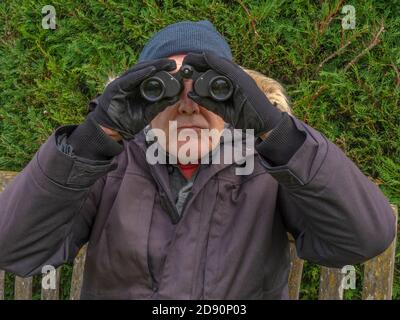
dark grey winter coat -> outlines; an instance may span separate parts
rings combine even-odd
[[[176,210],[169,190],[167,165],[149,165],[145,157],[146,145],[143,132],[130,141],[123,141],[124,151],[109,161],[93,161],[64,153],[57,148],[57,137],[75,130],[73,125],[59,127],[40,148],[32,160],[0,196],[0,268],[25,277],[40,273],[43,265],[57,266],[72,261],[83,244],[89,241],[82,293],[84,299],[276,299],[286,298],[289,266],[287,231],[295,237],[298,256],[321,265],[336,267],[363,262],[377,255],[389,246],[395,235],[394,217],[388,201],[374,183],[370,181],[340,149],[319,132],[294,117],[295,127],[305,135],[305,141],[285,165],[273,166],[260,154],[256,154],[255,169],[251,175],[243,176],[236,175],[234,170],[239,164],[203,165],[196,179],[181,219],[175,225],[169,216]]]

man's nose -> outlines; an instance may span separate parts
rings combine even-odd
[[[183,88],[180,95],[180,100],[179,107],[178,109],[179,113],[186,114],[190,115],[194,113],[199,113],[200,109],[198,104],[192,100],[187,96],[187,93],[192,90],[193,79],[183,79]]]

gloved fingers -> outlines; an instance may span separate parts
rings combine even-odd
[[[234,62],[227,59],[219,56],[214,53],[210,52],[204,52],[204,58],[209,66],[217,72],[228,77],[232,82],[239,84],[249,77],[244,70],[241,69],[239,65]]]
[[[157,59],[159,60],[155,60],[151,65],[153,65],[156,69],[158,71],[162,70],[169,71],[173,71],[177,66],[175,60],[171,59]]]
[[[251,105],[254,107],[267,105],[269,109],[271,105],[269,100],[258,86],[254,79],[248,74],[238,65],[232,61],[225,58],[220,57],[213,53],[209,52],[204,54],[204,56],[207,61],[209,65],[213,66],[213,69],[219,73],[224,75],[230,79],[237,89],[236,92],[241,92],[244,96],[249,98]],[[232,98],[236,104],[241,101],[237,99],[237,94]]]
[[[233,83],[237,83],[239,84],[247,80],[249,76],[235,63],[212,52],[206,51],[200,53],[188,53],[184,59],[182,64],[188,64],[193,66],[197,71],[201,72],[212,69],[221,74],[229,78]]]
[[[155,66],[149,66],[147,67],[127,74],[123,77],[119,78],[117,83],[116,81],[117,86],[118,84],[118,89],[128,94],[135,90],[142,81],[146,78],[155,74],[157,71]]]
[[[98,124],[108,128],[111,129],[115,130],[118,129],[115,124],[106,113],[103,108],[97,108],[95,112],[90,112],[87,116],[87,118],[90,118]]]
[[[135,134],[131,132],[126,131],[119,129],[115,131],[119,132],[117,133],[121,135],[123,139],[128,141],[134,138]]]
[[[162,105],[167,106],[173,105],[179,101],[180,97],[179,96],[175,96],[170,98],[165,99],[164,98],[162,102],[161,103]]]

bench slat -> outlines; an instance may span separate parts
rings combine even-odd
[[[80,296],[83,279],[84,267],[86,258],[87,246],[88,245],[86,245],[81,248],[76,257],[74,261],[73,271],[72,276],[71,283],[70,296],[70,300],[79,300]]]
[[[41,300],[59,300],[60,281],[61,273],[61,267],[58,267],[56,270],[56,288],[54,289],[44,289],[42,284],[41,289]],[[43,281],[43,277],[45,277],[45,274],[42,278],[42,282]]]
[[[15,297],[14,295],[15,300],[32,300],[32,277],[24,278],[17,276],[16,275],[15,280]]]
[[[343,300],[343,290],[342,281],[344,276],[341,272],[341,269],[337,268],[333,268],[321,267],[320,284],[319,289],[319,293],[318,300]]]
[[[3,191],[8,183],[11,182],[17,173],[17,172],[4,171],[0,171],[0,193]],[[0,300],[4,300],[5,294],[5,288],[4,290],[5,282],[5,272],[1,270],[0,271]]]
[[[391,245],[380,255],[366,262],[364,268],[364,280],[362,296],[363,300],[392,300],[392,293],[394,272],[395,258],[397,236],[396,236]],[[397,227],[398,211],[396,206],[392,205],[393,210],[396,217],[396,225]]]
[[[295,247],[294,240],[290,240],[290,270],[288,283],[289,289],[289,298],[292,300],[297,300],[299,299],[299,295],[302,275],[304,260],[301,259],[297,257],[296,249]]]
[[[0,300],[4,300],[5,294],[3,293],[5,293],[4,289],[5,281],[5,272],[1,270],[0,271]]]
[[[5,171],[0,171],[0,192],[4,191],[5,188],[7,184],[11,182],[18,173],[19,172]]]

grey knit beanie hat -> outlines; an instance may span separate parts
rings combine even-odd
[[[232,55],[230,47],[222,35],[219,33],[211,22],[206,20],[196,22],[188,21],[184,21],[172,24],[162,29],[152,36],[152,37],[146,44],[140,54],[138,62],[166,57],[180,53],[210,51],[222,57],[232,60]]]

